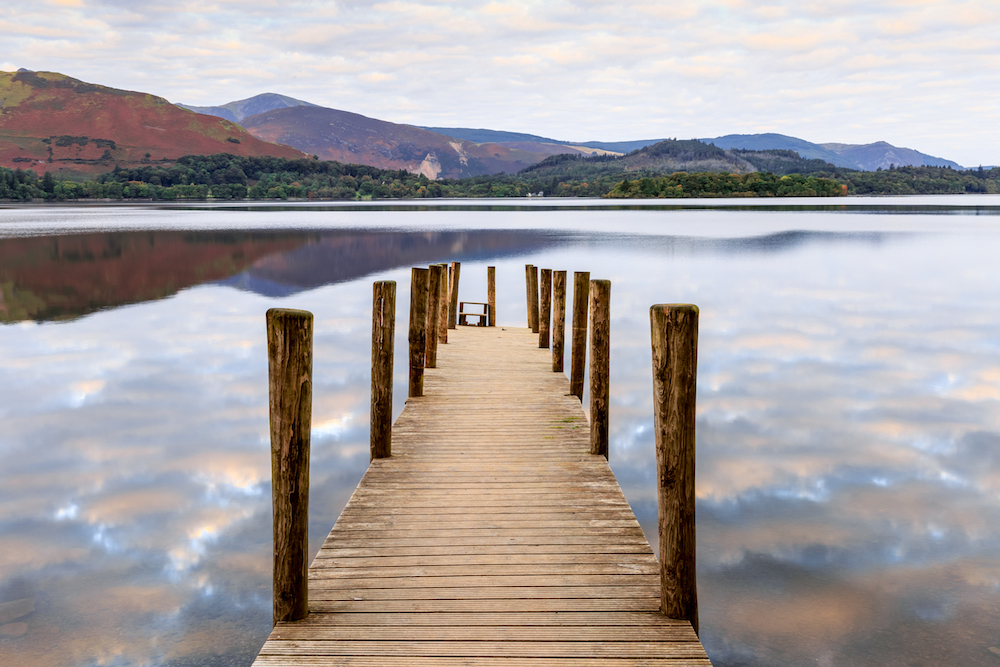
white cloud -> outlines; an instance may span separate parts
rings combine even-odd
[[[427,0],[319,3],[302,0],[217,0],[208,4],[149,2],[140,8],[120,0],[14,0],[0,14],[5,39],[0,48],[2,67],[56,70],[95,83],[149,92],[190,104],[217,104],[271,91],[388,120],[431,125],[444,122],[529,132],[569,140],[704,136],[764,127],[810,140],[856,143],[885,140],[971,165],[1000,163],[1000,140],[980,132],[995,123],[1000,42],[993,29],[1000,12],[989,0],[942,3],[901,0],[879,3],[839,0],[809,3],[775,0],[766,5],[732,0],[676,2],[566,0],[553,3],[501,0],[454,4]]]

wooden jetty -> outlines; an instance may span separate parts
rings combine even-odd
[[[300,621],[278,621],[254,664],[263,667],[320,666],[553,666],[623,667],[627,665],[702,666],[711,664],[689,621],[669,618],[661,612],[660,567],[604,456],[591,454],[590,428],[580,402],[563,373],[554,373],[551,351],[540,347],[536,328],[459,327],[448,332],[448,344],[438,347],[436,368],[425,369],[423,396],[411,398],[391,429],[391,457],[375,458],[308,571],[308,616]]]

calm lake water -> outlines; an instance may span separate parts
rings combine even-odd
[[[606,207],[603,202],[457,202],[437,208],[417,206],[0,207],[0,664],[22,666],[249,665],[270,631],[270,487],[264,311],[277,305],[316,313],[311,542],[316,551],[368,465],[368,416],[372,281],[397,280],[397,304],[407,304],[410,266],[462,261],[462,300],[485,301],[487,265],[497,266],[499,324],[525,326],[523,265],[584,271],[612,281],[612,425],[610,462],[647,534],[656,544],[648,306],[658,302],[690,302],[701,306],[698,414],[698,562],[702,639],[715,665],[1000,665],[1000,197],[697,202],[693,205]],[[395,406],[398,415],[406,395],[405,307],[397,315]]]

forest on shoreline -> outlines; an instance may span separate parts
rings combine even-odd
[[[171,163],[128,169],[119,168],[86,181],[57,180],[48,172],[40,176],[30,170],[0,168],[0,201],[146,200],[151,201],[203,200],[344,200],[552,196],[559,197],[656,198],[752,197],[1000,193],[1000,169],[957,170],[947,167],[892,167],[886,170],[858,171],[837,168],[816,160],[804,160],[792,151],[736,151],[742,166],[733,163],[733,170],[758,169],[747,173],[731,173],[714,165],[711,171],[668,171],[662,156],[665,149],[677,155],[690,150],[692,142],[675,142],[654,154],[661,162],[630,162],[611,156],[556,155],[517,173],[435,181],[410,172],[308,159],[291,159],[268,157],[241,157],[228,154],[183,157]],[[625,157],[649,158],[637,151]]]

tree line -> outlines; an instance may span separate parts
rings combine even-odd
[[[515,197],[531,195],[582,197],[670,197],[803,196],[991,193],[1000,193],[1000,168],[960,170],[943,167],[897,167],[869,172],[840,169],[825,163],[827,169],[797,173],[784,173],[798,166],[817,166],[791,152],[764,151],[752,156],[742,150],[739,157],[776,169],[735,175],[724,171],[664,173],[652,167],[624,168],[624,158],[570,155],[555,155],[518,173],[435,181],[403,170],[385,170],[374,167],[308,159],[288,159],[272,157],[243,157],[226,154],[181,157],[172,165],[144,165],[133,168],[120,168],[85,181],[57,180],[48,172],[40,177],[32,170],[0,168],[0,200],[14,201],[47,200],[143,200],[164,201],[194,199],[257,200],[314,199],[349,200],[416,198]]]

